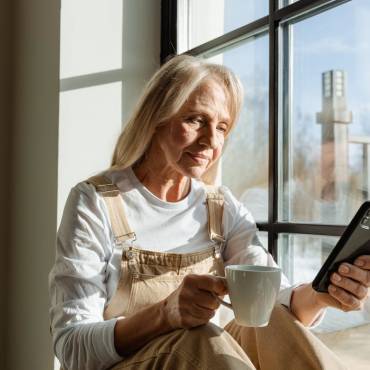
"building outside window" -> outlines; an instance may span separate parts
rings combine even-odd
[[[166,34],[162,36],[162,58],[171,53],[189,53],[227,66],[237,73],[243,83],[245,91],[244,105],[237,127],[228,141],[222,163],[221,180],[253,214],[261,231],[261,240],[274,256],[291,282],[311,282],[360,205],[370,197],[370,79],[370,43],[368,39],[370,32],[370,3],[365,0],[292,1],[256,0],[187,0],[163,1],[161,5],[169,11],[163,21]],[[327,333],[343,331],[350,336],[354,328],[363,335],[363,343],[369,342],[369,317],[365,311],[346,313],[330,308],[323,322],[316,330],[346,360],[360,370],[368,361],[366,351],[343,343],[335,346]]]

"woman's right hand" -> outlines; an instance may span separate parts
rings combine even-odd
[[[216,310],[220,304],[215,295],[220,296],[227,294],[227,288],[224,279],[213,275],[202,275],[188,274],[183,280],[180,286],[165,299],[161,302],[165,320],[171,329],[186,328],[190,328],[205,324],[214,316]]]

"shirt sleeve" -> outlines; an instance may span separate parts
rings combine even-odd
[[[54,350],[63,368],[77,370],[86,369],[93,370],[109,368],[122,358],[115,352],[114,341],[114,327],[117,319],[104,321],[103,312],[107,296],[105,280],[107,264],[112,253],[112,237],[103,200],[97,195],[93,186],[85,183],[80,183],[71,190],[64,211],[57,237],[56,256],[55,263],[49,275],[49,288],[51,301],[50,316]]]
[[[254,218],[245,206],[235,198],[227,187],[224,186],[220,188],[224,195],[225,201],[223,224],[226,241],[226,246],[223,253],[223,257],[226,265],[237,264],[245,264],[265,266],[278,267],[271,254],[265,249],[258,236],[258,230]],[[279,294],[277,298],[277,302],[284,305],[290,310],[292,295],[295,288],[302,284],[296,284],[292,285],[284,274],[282,274],[280,290]],[[324,315],[324,310],[317,317],[310,327],[314,327],[320,324]]]
[[[235,198],[227,187],[222,186],[222,191],[224,194],[225,202],[223,220],[223,225],[226,241],[226,246],[223,253],[223,257],[226,265],[237,264],[245,264],[265,266],[278,267],[270,253],[265,249],[258,236],[258,230],[254,218],[244,205]],[[281,290],[292,287],[285,275],[282,273]]]

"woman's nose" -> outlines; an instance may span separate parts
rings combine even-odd
[[[208,127],[207,129],[206,127],[200,139],[199,140],[199,144],[206,146],[212,149],[215,149],[220,145],[216,129],[212,128],[213,127]]]

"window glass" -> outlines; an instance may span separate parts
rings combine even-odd
[[[61,56],[60,78],[65,78],[105,71],[114,69],[118,69],[122,67],[122,0],[110,0],[106,2],[99,0],[62,0],[61,13]]]
[[[284,56],[284,70],[288,72],[283,77],[284,100],[283,109],[283,124],[280,165],[280,171],[282,183],[280,209],[280,219],[285,221],[312,222],[331,224],[347,224],[362,202],[369,198],[370,176],[370,78],[369,68],[370,60],[370,45],[368,38],[370,31],[370,2],[362,0],[355,0],[286,27],[283,32],[287,52]],[[352,27],[343,27],[350,23]]]
[[[268,14],[268,0],[178,0],[178,23],[179,29],[186,33],[187,41],[181,35],[179,38],[179,53],[195,47],[201,44],[247,24]]]
[[[279,6],[279,8],[289,5],[298,1],[300,0],[276,0]]]
[[[268,232],[259,231],[258,234],[259,241],[260,241],[263,247],[267,250],[268,250]]]
[[[280,234],[278,241],[278,263],[289,280],[293,284],[301,282],[311,282],[314,278],[329,254],[336,244],[338,237],[321,236],[311,235],[285,234]]]
[[[261,37],[252,39],[234,48],[228,50],[210,59],[225,65],[235,72],[241,80],[245,91],[243,108],[238,122],[227,141],[222,159],[222,183],[230,188],[235,196],[250,210],[257,221],[267,221],[268,181],[268,39],[266,35]]]

